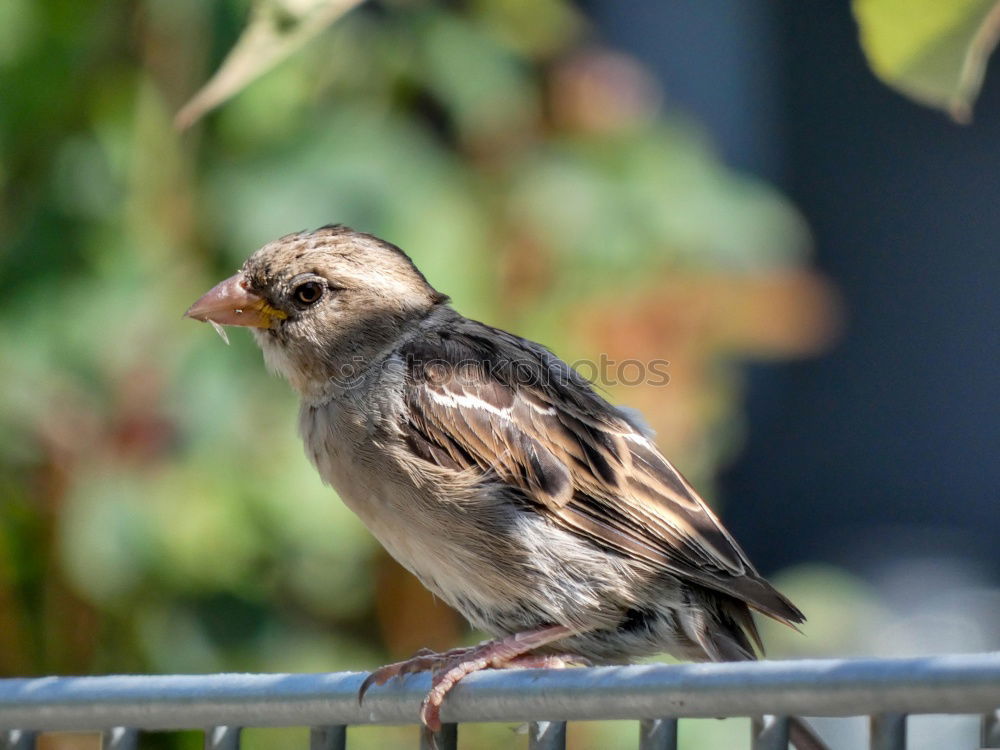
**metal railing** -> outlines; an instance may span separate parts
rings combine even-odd
[[[678,718],[753,717],[753,748],[764,750],[789,747],[789,717],[871,716],[870,746],[874,750],[904,750],[906,742],[906,719],[909,714],[974,714],[982,716],[981,747],[1000,748],[1000,652],[910,659],[870,660],[817,660],[610,667],[561,670],[485,671],[468,676],[448,695],[441,714],[446,726],[433,740],[441,750],[455,748],[458,725],[464,722],[530,722],[528,746],[536,750],[554,750],[565,746],[566,721],[621,719],[639,720],[638,746],[643,750],[665,750],[676,747]],[[238,750],[241,728],[310,726],[310,750],[334,750],[346,748],[348,725],[413,724],[429,682],[428,675],[414,675],[370,691],[361,705],[356,698],[364,673],[326,674],[223,674],[199,676],[56,677],[0,680],[0,737],[11,750],[29,750],[41,731],[101,731],[108,750],[135,750],[141,731],[205,730],[205,747],[211,750]]]

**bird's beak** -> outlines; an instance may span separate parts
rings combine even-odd
[[[275,321],[286,318],[287,314],[273,307],[262,297],[251,291],[248,282],[241,271],[233,276],[219,283],[202,296],[186,311],[185,316],[204,322],[212,322],[224,325],[270,328]]]

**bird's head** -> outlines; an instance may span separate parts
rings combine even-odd
[[[223,325],[250,327],[270,367],[286,377],[305,397],[318,397],[329,390],[329,384],[341,384],[363,371],[372,360],[398,337],[407,324],[420,319],[448,298],[434,290],[402,250],[374,237],[338,225],[288,235],[266,245],[253,254],[236,274],[216,285],[191,306],[186,316]]]

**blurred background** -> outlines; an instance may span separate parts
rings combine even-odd
[[[401,245],[462,313],[541,341],[569,361],[669,359],[668,385],[602,385],[611,400],[643,410],[667,455],[706,494],[758,566],[810,616],[803,636],[765,624],[770,657],[907,655],[1000,648],[998,335],[1000,76],[987,77],[973,124],[961,127],[880,84],[867,67],[848,5],[764,1],[383,0],[359,6],[183,132],[172,121],[239,39],[250,7],[242,0],[6,0],[0,6],[0,675],[365,670],[425,647],[444,648],[481,638],[386,556],[307,464],[296,434],[297,403],[288,387],[268,374],[248,334],[235,330],[228,348],[206,327],[180,317],[189,304],[266,240],[339,221]],[[682,721],[681,742],[687,748],[746,747],[748,721]],[[921,720],[910,747],[973,746],[974,722]],[[572,748],[608,748],[635,741],[633,724],[572,725]],[[350,730],[359,747],[391,747],[414,740],[414,727]],[[465,747],[508,747],[514,727],[474,725],[461,734]],[[246,732],[249,748],[302,747],[306,730]],[[841,720],[820,726],[837,748],[861,746],[864,724]],[[145,738],[155,748],[201,747],[195,734]],[[93,736],[46,737],[48,748],[97,748]]]

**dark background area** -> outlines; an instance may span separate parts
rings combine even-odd
[[[877,81],[864,62],[848,5],[715,1],[699,3],[589,3],[609,40],[639,57],[660,77],[669,103],[692,111],[710,132],[730,163],[775,181],[798,203],[814,231],[817,264],[838,286],[846,312],[844,335],[825,357],[789,364],[751,366],[748,391],[749,431],[746,449],[722,477],[721,496],[727,522],[761,568],[771,571],[805,559],[824,559],[863,573],[883,560],[928,553],[974,559],[994,576],[1000,574],[997,521],[1000,427],[997,372],[1000,317],[996,283],[1000,269],[995,238],[1000,236],[1000,80],[994,60],[970,126],[958,126],[939,113],[913,104]]]

